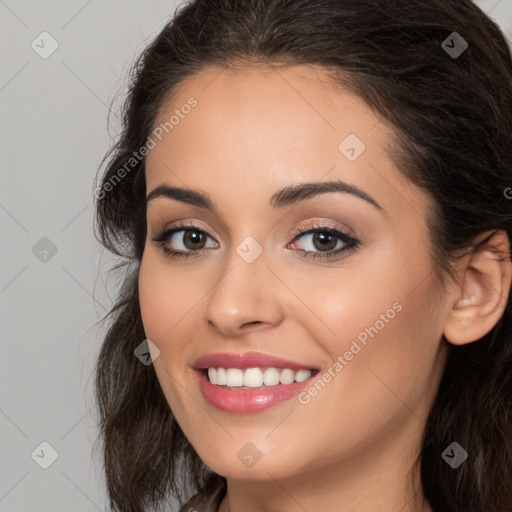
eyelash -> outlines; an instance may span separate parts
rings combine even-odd
[[[298,251],[308,254],[314,255],[305,257],[309,258],[326,260],[333,258],[346,251],[355,251],[360,245],[359,241],[341,230],[322,224],[315,224],[301,229],[293,233],[294,238],[292,242],[305,235],[318,232],[324,233],[335,236],[345,243],[345,247],[329,252],[320,252],[300,250]],[[165,256],[172,259],[176,258],[201,257],[201,252],[209,249],[205,249],[184,251],[175,251],[168,248],[165,244],[171,238],[174,233],[182,231],[194,231],[205,235],[209,237],[208,233],[202,229],[190,224],[183,224],[179,223],[170,227],[151,237],[152,241],[163,250]]]

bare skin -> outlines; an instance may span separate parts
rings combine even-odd
[[[471,343],[493,328],[503,313],[511,281],[511,264],[492,257],[491,246],[506,252],[509,240],[500,232],[484,249],[460,262],[459,280],[443,291],[434,274],[427,247],[426,214],[431,203],[421,190],[402,178],[385,152],[391,131],[360,99],[330,84],[319,69],[302,66],[277,70],[258,67],[236,72],[205,70],[185,81],[154,124],[167,121],[192,95],[199,103],[148,153],[146,169],[147,193],[163,184],[202,191],[212,197],[214,212],[166,197],[157,197],[147,203],[147,238],[139,276],[141,313],[147,337],[161,350],[153,365],[174,416],[201,458],[215,472],[227,478],[228,490],[219,512],[343,511],[432,512],[424,498],[416,466],[424,427],[441,378],[450,343]],[[209,353],[258,351],[298,361],[327,373],[340,355],[348,363],[306,404],[293,399],[258,413],[236,414],[218,410],[201,395],[192,366],[196,358]],[[342,180],[365,191],[382,209],[350,193],[331,192],[310,197],[295,204],[273,209],[268,200],[278,189],[306,182]],[[292,230],[320,223],[347,233],[361,243],[358,247],[324,259],[313,259],[312,253],[332,252],[347,245],[335,236],[329,246],[314,242],[312,234],[293,236]],[[187,241],[187,231],[176,232],[165,244],[171,250],[193,253],[190,257],[170,259],[150,237],[179,221],[207,232],[201,249]],[[351,133],[365,144],[365,150],[352,162],[337,147]],[[263,251],[251,264],[237,254],[237,247],[250,235]],[[236,455],[250,441],[261,453],[260,461],[248,468]],[[358,335],[376,324],[378,332],[351,358],[345,357]]]

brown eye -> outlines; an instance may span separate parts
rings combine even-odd
[[[299,231],[298,235],[295,237],[293,245],[297,246],[296,240],[303,238],[309,237],[310,241],[302,251],[311,256],[306,257],[319,258],[333,258],[343,252],[350,250],[355,250],[359,246],[360,242],[346,233],[333,227],[317,225],[318,226],[311,226],[304,230]]]
[[[158,234],[152,237],[152,241],[162,248],[165,254],[172,257],[177,256],[188,256],[196,252],[199,254],[205,247],[205,242],[209,236],[205,231],[195,226],[176,226],[164,230]]]
[[[206,234],[197,230],[179,230],[184,232],[184,236],[182,237],[183,243],[186,247],[192,250],[196,249],[201,249],[206,237]],[[179,232],[178,230],[175,234]]]

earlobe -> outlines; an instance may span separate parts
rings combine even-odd
[[[474,305],[476,302],[476,298],[474,295],[470,297],[472,298],[465,298],[458,300],[454,307],[456,309],[463,308],[469,305]]]
[[[488,333],[497,324],[505,309],[510,292],[512,275],[512,263],[510,259],[510,242],[507,235],[504,231],[498,231],[488,240],[483,242],[469,258],[464,268],[460,271],[461,279],[455,299],[446,319],[444,334],[447,341],[455,345],[461,345],[477,341]],[[484,241],[493,232],[488,232],[482,237]]]

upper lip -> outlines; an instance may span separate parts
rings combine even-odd
[[[234,368],[245,369],[253,367],[265,367],[288,368],[293,370],[308,369],[317,369],[306,363],[302,363],[259,352],[231,353],[226,352],[224,353],[217,353],[209,354],[199,357],[193,364],[194,369],[206,369],[211,367],[218,368]]]

